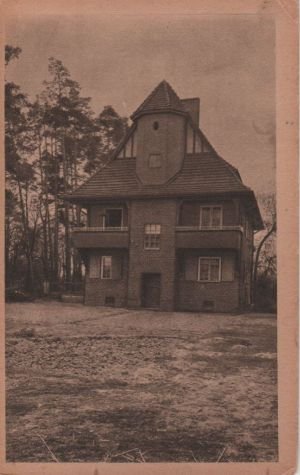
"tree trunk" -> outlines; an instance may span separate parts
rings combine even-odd
[[[41,180],[41,196],[40,215],[42,224],[43,236],[43,261],[44,275],[47,280],[49,274],[48,261],[48,239],[47,232],[46,219],[44,215],[42,210],[43,206],[43,199],[45,187],[44,182],[44,173],[42,159],[42,146],[40,132],[39,130],[38,135],[38,143],[39,161]]]
[[[55,165],[54,188],[54,234],[53,253],[53,257],[54,263],[53,270],[54,280],[57,281],[59,280],[59,229],[58,206],[58,188],[60,169],[59,162],[57,154],[57,142],[55,137],[54,144]]]
[[[30,239],[28,222],[27,205],[25,209],[25,205],[27,204],[27,198],[25,195],[25,204],[24,202],[21,184],[19,179],[17,179],[21,211],[22,221],[24,231],[25,243],[25,251],[27,262],[27,270],[26,285],[26,289],[31,292],[34,290],[34,281],[33,270],[32,257],[30,245]]]
[[[69,213],[70,207],[69,203],[65,200],[65,214],[64,218],[65,234],[65,280],[69,283],[71,279],[71,257],[70,238],[70,234]],[[64,192],[66,193],[68,190],[68,167],[66,154],[65,139],[65,132],[62,141],[63,163],[63,169],[64,177],[63,175],[64,185]]]
[[[8,216],[5,220],[5,280],[6,286],[8,286],[10,282],[11,276],[10,253],[10,249],[9,245],[11,236],[10,235],[10,217]]]
[[[253,301],[255,308],[257,304],[257,277],[259,260],[260,254],[263,246],[266,241],[276,229],[276,224],[274,221],[271,228],[263,238],[259,244],[257,250],[254,264],[253,277]]]

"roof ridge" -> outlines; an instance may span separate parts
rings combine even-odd
[[[171,99],[170,101],[170,96],[168,88],[169,85],[169,87],[171,86],[167,83],[168,82],[164,80],[163,83],[165,91],[165,92],[167,99],[168,104],[170,107]]]
[[[167,81],[164,80],[159,83],[134,112],[131,116],[133,120],[141,114],[149,113],[154,112],[167,111],[171,110],[178,113],[187,114],[186,108],[182,104],[181,100],[175,91]]]
[[[238,169],[225,160],[224,158],[220,156],[211,144],[199,126],[198,128],[196,125],[193,121],[191,116],[189,116],[190,120],[190,123],[196,132],[200,134],[201,138],[205,138],[204,139],[209,145],[212,148],[213,154],[216,157],[225,165],[238,182],[243,184],[245,187],[251,189],[244,184],[240,176]],[[234,170],[235,172],[232,171]]]

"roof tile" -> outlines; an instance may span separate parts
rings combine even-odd
[[[227,162],[213,153],[203,153],[191,156],[186,156],[181,171],[165,184],[159,185],[143,185],[139,180],[136,174],[135,167],[136,166],[135,159],[115,159],[102,168],[85,183],[72,193],[73,198],[91,198],[98,199],[112,197],[142,197],[150,194],[154,196],[177,196],[189,194],[218,193],[249,191],[249,188],[245,186]]]
[[[150,113],[154,111],[173,111],[186,114],[187,112],[179,97],[167,81],[164,80],[155,88],[132,115],[131,118],[134,120],[139,116],[146,113]]]

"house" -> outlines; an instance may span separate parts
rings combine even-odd
[[[79,250],[86,265],[85,303],[89,305],[111,305],[121,307],[134,307],[159,308],[166,311],[179,310],[204,311],[232,311],[250,304],[253,243],[253,231],[264,227],[254,192],[242,183],[238,170],[218,155],[199,127],[199,98],[181,99],[166,81],[162,81],[131,116],[132,126],[108,164],[99,170],[85,183],[65,198],[87,210],[88,227],[73,230],[73,244]]]

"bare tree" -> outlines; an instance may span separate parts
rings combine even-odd
[[[267,241],[271,239],[271,237],[276,235],[277,226],[276,209],[276,199],[274,193],[266,193],[258,195],[258,199],[260,206],[265,226],[265,231],[257,233],[256,239],[253,270],[253,283],[252,287],[253,291],[252,299],[255,306],[257,305],[257,292],[259,271],[266,275],[271,271],[276,277],[276,250],[274,246],[272,247],[271,251],[264,251]]]

